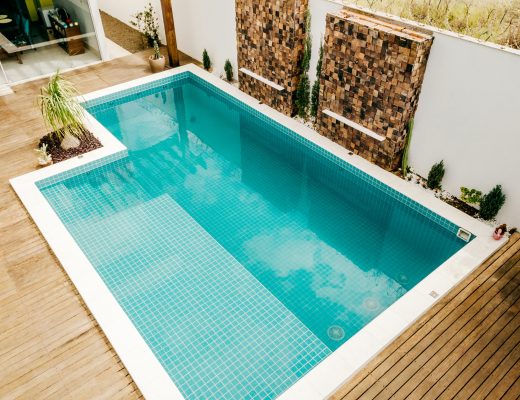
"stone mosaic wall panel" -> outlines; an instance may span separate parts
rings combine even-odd
[[[393,22],[377,19],[373,16],[361,14],[347,8],[334,14],[327,14],[318,117],[318,128],[319,132],[365,158],[389,170],[395,169],[399,164],[407,133],[407,124],[415,113],[429,53],[433,39],[430,35]],[[384,137],[384,141],[379,141],[323,113],[326,108]]]
[[[285,114],[290,115],[295,114],[294,97],[301,72],[299,66],[302,55],[305,36],[305,16],[309,0],[236,0],[236,24],[238,53],[239,81],[240,89],[246,93]],[[284,90],[278,90],[239,70],[244,68],[282,87]]]

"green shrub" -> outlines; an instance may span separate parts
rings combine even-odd
[[[211,67],[211,62],[210,58],[206,49],[204,49],[202,57],[203,67],[205,70],[209,71],[209,70]]]
[[[430,25],[475,37],[482,40],[494,42],[501,45],[510,46],[514,48],[520,48],[520,0],[440,0],[436,1],[428,0],[353,0],[352,3],[363,6],[367,6],[372,9],[396,15]]]
[[[310,34],[310,20],[311,22],[310,12],[307,11],[306,18],[306,36],[304,44],[304,50],[301,62],[301,67],[302,73],[297,87],[295,104],[296,106],[298,116],[302,118],[306,118],[309,110],[310,96],[310,83],[308,73],[312,47],[312,42]]]
[[[130,24],[136,28],[141,33],[142,37],[145,41],[144,46],[152,47],[155,40],[160,46],[161,44],[158,33],[159,29],[159,20],[155,11],[150,2],[145,6],[144,10],[133,15]]]
[[[72,83],[63,78],[58,70],[54,75],[49,78],[48,84],[40,89],[40,93],[38,100],[42,116],[47,126],[51,128],[53,134],[60,142],[65,136],[69,134],[75,137],[79,137],[83,135],[84,130],[83,125],[84,110],[77,99],[79,93]]]
[[[154,50],[153,57],[154,60],[158,60],[158,59],[162,58],[162,54],[161,54],[158,42],[155,39],[153,42],[153,46]]]
[[[442,159],[441,162],[434,164],[431,169],[428,175],[427,182],[427,184],[428,188],[433,189],[439,189],[441,188],[441,184],[445,171],[443,161]]]
[[[308,112],[310,91],[310,82],[307,74],[302,74],[299,82],[296,94],[296,99],[295,104],[296,102],[297,113],[301,118],[305,118]]]
[[[319,99],[320,83],[319,79],[316,79],[313,85],[311,93],[311,102],[310,115],[316,118],[317,114],[319,102]]]
[[[402,174],[405,178],[407,174],[409,169],[408,161],[409,155],[409,149],[413,132],[414,120],[412,117],[409,121],[408,126],[408,130],[404,148],[402,156],[401,164]]]
[[[310,112],[311,116],[316,117],[318,109],[319,103],[320,80],[322,64],[323,56],[323,44],[321,42],[319,52],[319,57],[316,69],[316,79],[314,83],[312,88],[311,99],[311,108]]]
[[[482,192],[478,190],[474,189],[470,189],[465,187],[460,187],[461,193],[461,199],[467,203],[472,204],[477,204],[481,202]]]
[[[231,82],[233,79],[233,68],[231,63],[229,59],[227,59],[224,66],[224,69],[226,76],[227,81]]]
[[[502,191],[501,185],[496,185],[490,192],[482,197],[480,204],[480,217],[486,220],[490,220],[494,218],[498,213],[502,206],[504,205],[506,198],[505,194]]]

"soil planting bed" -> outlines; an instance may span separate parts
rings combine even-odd
[[[85,131],[82,137],[80,137],[80,146],[66,150],[61,147],[60,142],[53,133],[48,134],[41,138],[38,147],[41,147],[42,144],[47,144],[47,151],[52,157],[53,162],[56,163],[66,160],[102,147],[102,146],[98,139],[89,131]]]

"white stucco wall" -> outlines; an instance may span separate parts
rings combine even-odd
[[[99,7],[99,9],[129,25],[133,15],[143,10],[150,3],[151,3],[159,19],[159,23],[160,27],[159,32],[159,36],[162,42],[165,43],[165,38],[164,25],[162,21],[161,2],[160,0],[97,0]],[[188,2],[189,0],[180,0]]]
[[[237,56],[235,10],[235,0],[173,0],[172,5],[174,13],[176,35],[179,50],[198,60],[202,60],[202,54],[205,47],[213,64],[213,73],[219,76],[223,74],[225,62],[228,58],[233,66],[235,78],[237,77]]]
[[[333,13],[341,9],[343,6],[337,3],[325,0],[309,0],[309,7],[311,14],[311,26],[312,48],[312,53],[309,71],[309,77],[312,83],[314,82],[316,77],[316,67],[319,55],[319,47],[325,33],[326,20],[325,20],[327,13]]]
[[[488,192],[495,184],[501,184],[507,197],[506,203],[499,215],[499,220],[520,225],[520,55],[467,41],[456,37],[436,33],[427,67],[416,115],[410,153],[410,163],[421,175],[426,176],[430,168],[434,163],[444,159],[446,171],[442,186],[454,194],[460,194],[460,185]]]

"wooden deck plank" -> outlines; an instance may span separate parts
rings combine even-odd
[[[381,368],[384,372],[378,379],[378,383],[365,391],[362,395],[371,398],[377,398],[378,394],[384,391],[380,398],[385,398],[388,394],[396,392],[405,382],[438,351],[442,351],[462,328],[470,321],[477,322],[491,312],[500,301],[500,297],[496,297],[501,290],[513,290],[514,286],[508,285],[513,277],[519,272],[515,269],[509,269],[496,280],[492,275],[481,287],[485,291],[483,296],[481,292],[475,291],[464,301],[447,304],[443,312],[435,315],[441,320],[432,327],[428,324],[419,332],[410,339],[406,346],[394,354],[390,359],[385,361]],[[481,309],[485,310],[477,319],[473,319]],[[487,302],[491,296],[491,303]]]
[[[8,183],[8,179],[36,169],[34,150],[39,139],[46,131],[35,101],[40,87],[46,83],[44,79],[12,87],[15,94],[0,97],[0,107],[2,116],[0,134],[0,200],[3,206],[0,211],[0,334],[0,399],[26,398],[75,399],[136,399],[142,396],[74,288]],[[66,73],[67,77],[83,92],[88,92],[150,74],[147,59],[149,51]]]
[[[456,396],[467,400],[473,393],[476,399],[488,396],[501,396],[516,390],[514,375],[517,364],[520,323],[520,234],[515,234],[501,250],[491,257],[418,321],[370,362],[362,370],[330,398],[335,399],[419,399],[452,398]]]
[[[466,383],[467,379],[460,375],[476,356],[487,351],[492,354],[505,343],[518,325],[520,320],[520,315],[514,312],[512,305],[502,313],[496,321],[492,321],[487,319],[476,329],[454,348],[444,357],[440,363],[435,366],[428,365],[424,370],[426,376],[414,375],[415,387],[404,396],[402,394],[403,388],[400,389],[401,393],[396,396],[403,398],[408,396],[412,397],[421,398],[425,397],[436,398],[441,395],[444,391],[457,377],[461,377],[460,381]],[[479,366],[483,366],[488,360],[484,357]],[[431,367],[432,371],[428,373]],[[514,342],[512,348],[514,348]]]
[[[384,387],[379,380],[394,364],[412,350],[418,341],[425,337],[429,332],[446,318],[446,312],[440,312],[448,306],[453,308],[464,300],[470,301],[479,298],[474,294],[478,288],[484,290],[494,283],[489,279],[494,275],[493,279],[498,279],[507,272],[502,266],[516,253],[520,250],[520,243],[516,243],[519,236],[515,236],[501,251],[494,254],[487,260],[483,267],[479,268],[480,273],[473,274],[433,306],[429,313],[418,321],[401,335],[399,339],[391,343],[384,351],[374,358],[370,364],[360,373],[355,376],[340,389],[337,393],[332,396],[333,399],[340,399],[348,394],[349,398],[358,398],[364,395],[367,390],[374,386],[379,386],[381,391]]]
[[[475,391],[471,392],[472,388],[470,385],[467,385],[468,393],[464,391],[459,392],[456,398],[461,399],[468,398],[474,400],[481,400],[489,397],[492,390],[503,378],[510,370],[516,368],[516,376],[520,376],[520,344],[518,344],[493,371],[492,373],[476,381],[474,386],[478,386]]]
[[[396,398],[406,398],[414,389],[418,385],[422,383],[426,385],[436,382],[439,378],[438,374],[454,363],[463,352],[491,327],[500,330],[500,326],[509,322],[515,316],[506,313],[513,303],[520,298],[517,279],[520,266],[509,271],[516,274],[511,280],[507,279],[507,285],[490,299],[485,295],[480,298],[484,301],[488,300],[488,304],[476,306],[476,314],[471,313],[470,316],[460,315],[456,322],[460,322],[460,325],[454,324],[441,331],[435,342],[433,343],[402,372],[392,383],[400,388],[396,392]],[[502,324],[495,323],[506,315]],[[427,379],[428,375],[433,375],[430,383]],[[413,380],[409,378],[398,379],[407,376],[413,376]],[[423,396],[428,388],[420,392]],[[503,294],[507,295],[506,302],[503,298]],[[389,385],[385,391],[392,390]],[[508,278],[507,273],[502,279]],[[491,291],[485,293],[489,295]]]
[[[462,399],[463,397],[468,398],[472,396],[480,390],[482,397],[488,396],[489,391],[485,390],[484,382],[489,378],[491,381],[498,382],[502,377],[518,360],[520,356],[520,328],[517,328],[507,340],[488,360],[476,359],[472,362],[472,368],[468,368],[458,376],[456,380],[451,383],[442,394],[439,398],[451,399],[455,398]],[[486,357],[487,355],[484,350],[479,356]],[[502,375],[495,375],[495,373],[500,374],[502,371]],[[494,346],[490,346],[492,352]]]

